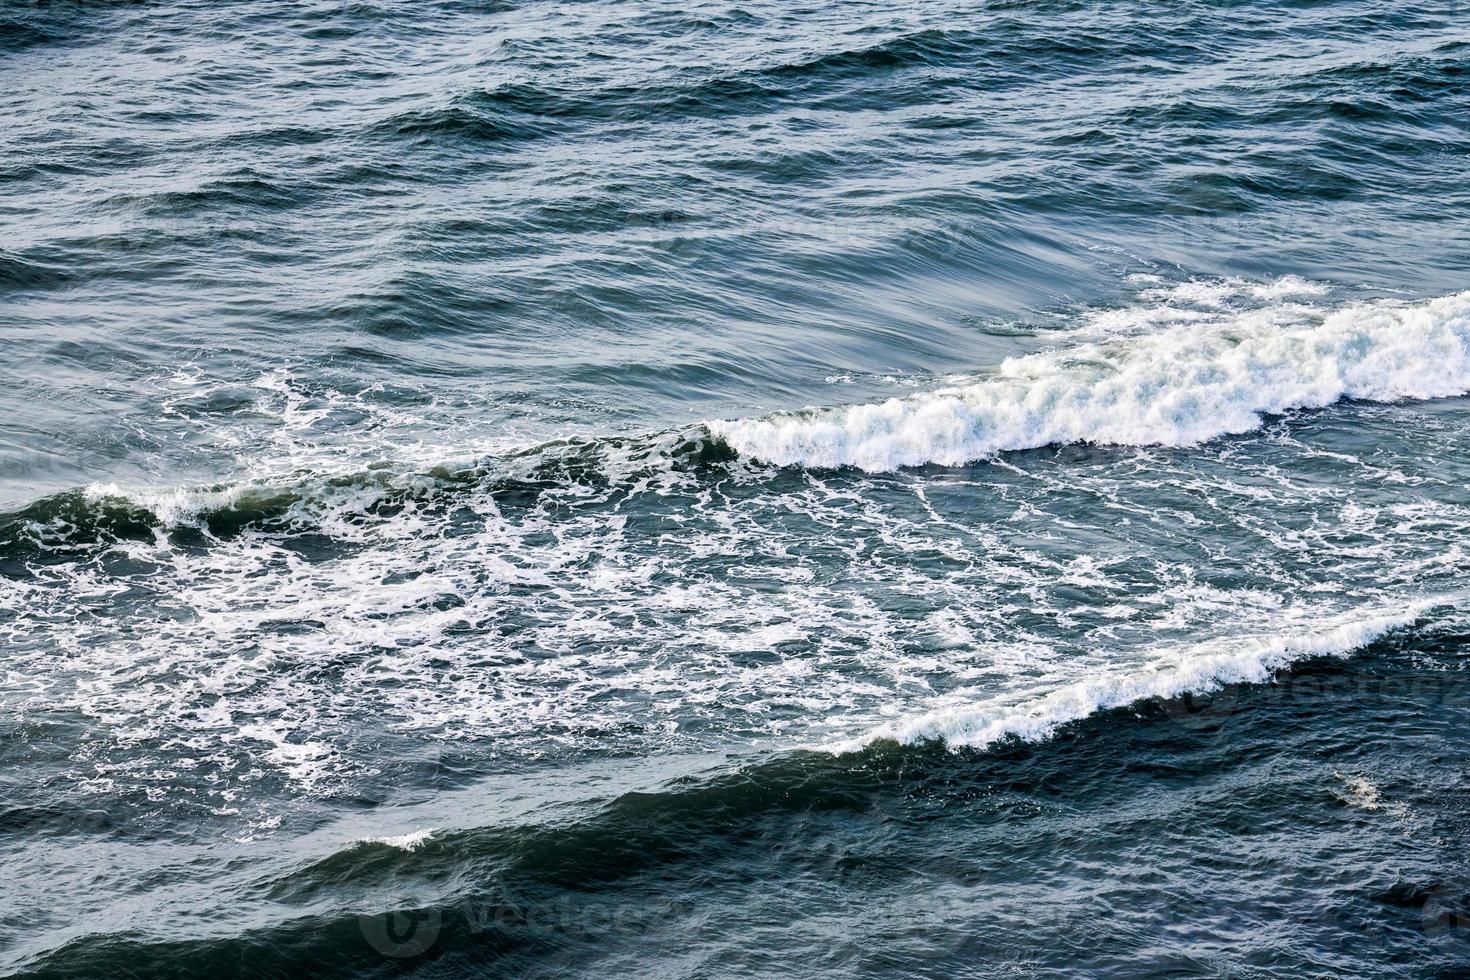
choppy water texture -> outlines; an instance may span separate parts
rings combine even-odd
[[[1460,977],[1470,975],[1467,605],[1470,582],[1470,14],[1462,4],[1099,2],[881,3],[423,2],[52,3],[0,7],[0,679],[0,970],[25,976],[1021,976]]]

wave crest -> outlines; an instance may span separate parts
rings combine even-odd
[[[1263,416],[1327,406],[1343,399],[1391,401],[1460,395],[1470,390],[1470,291],[1419,303],[1365,302],[1329,311],[1287,302],[1243,312],[1216,311],[1151,334],[1119,337],[1008,359],[994,373],[963,384],[875,404],[809,409],[759,418],[712,422],[709,429],[739,454],[777,465],[855,467],[875,472],[928,464],[957,465],[1009,451],[1072,443],[1186,446],[1259,428]]]
[[[1125,707],[1152,698],[1168,699],[1193,694],[1208,694],[1230,684],[1265,682],[1276,671],[1306,658],[1347,657],[1392,632],[1413,624],[1437,604],[1427,599],[1398,610],[1369,610],[1341,620],[1307,624],[1305,629],[1247,637],[1227,637],[1164,653],[1139,669],[1088,677],[1029,701],[1002,705],[994,702],[941,707],[874,730],[858,738],[824,747],[837,754],[858,751],[880,740],[909,744],[940,741],[948,747],[982,749],[1008,738],[1034,742],[1048,738],[1062,726],[1110,709]]]

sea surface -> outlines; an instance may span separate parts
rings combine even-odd
[[[1470,17],[1464,2],[549,0],[3,0],[0,30],[0,974],[52,978],[715,977],[1470,977]]]

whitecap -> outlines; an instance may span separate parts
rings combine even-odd
[[[771,464],[829,468],[848,466],[878,472],[928,464],[957,465],[1011,451],[1074,443],[1183,447],[1260,428],[1264,416],[1327,406],[1344,399],[1386,402],[1460,395],[1470,389],[1470,291],[1415,304],[1384,301],[1354,304],[1326,312],[1295,306],[1238,311],[1178,322],[1166,329],[1007,359],[991,374],[958,385],[878,403],[822,408],[710,423],[709,430],[740,454]]]

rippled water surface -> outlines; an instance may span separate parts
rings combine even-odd
[[[1470,752],[1470,620],[1470,14],[1461,4],[1059,2],[730,4],[627,2],[15,2],[0,8],[0,844],[9,883],[0,916],[0,971],[27,976],[1465,976],[1470,969]]]

